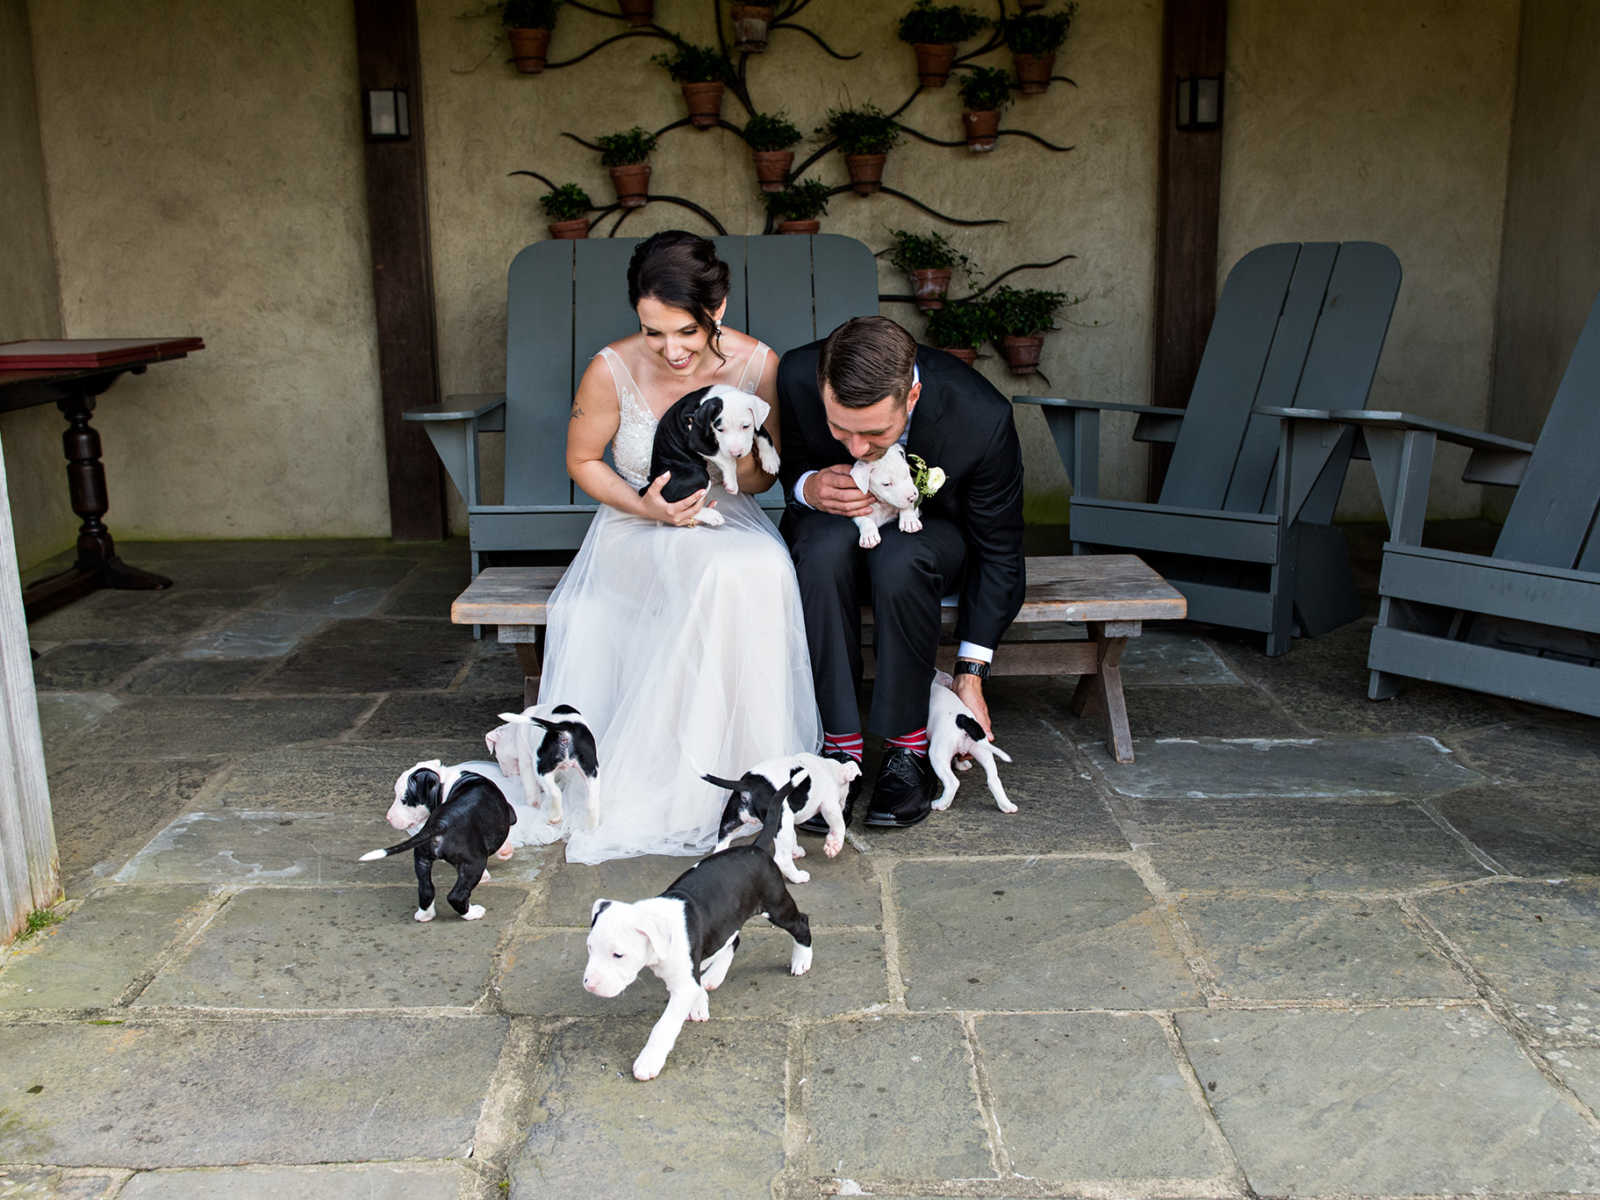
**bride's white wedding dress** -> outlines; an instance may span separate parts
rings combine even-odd
[[[797,582],[787,547],[753,497],[713,487],[711,496],[727,524],[678,528],[600,506],[581,547],[551,598],[539,702],[573,704],[597,735],[602,797],[600,826],[587,828],[587,805],[576,797],[566,807],[569,862],[592,863],[638,854],[700,854],[714,846],[725,793],[699,778],[704,771],[734,778],[764,758],[817,750],[821,737]],[[600,351],[616,383],[620,420],[611,451],[617,473],[637,489],[647,482],[657,420],[620,356],[608,348]],[[759,379],[769,349],[759,343],[741,370],[739,386],[750,391]]]

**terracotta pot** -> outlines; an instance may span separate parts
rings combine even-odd
[[[886,153],[845,155],[846,163],[853,190],[859,195],[870,195],[880,190],[883,167],[886,159]]]
[[[764,52],[767,47],[770,26],[775,14],[774,6],[769,4],[736,4],[730,6],[735,51],[754,53]]]
[[[1023,12],[1037,10],[1044,7],[1046,0],[1018,0],[1018,8]]]
[[[920,311],[928,312],[940,309],[944,306],[944,300],[952,275],[951,269],[945,268],[914,269],[911,273],[913,281],[913,289],[916,306]]]
[[[763,192],[776,192],[782,190],[794,157],[794,152],[790,150],[780,151],[752,151],[757,178]]]
[[[619,8],[628,25],[639,26],[651,24],[654,17],[654,0],[619,0]]]
[[[777,233],[782,234],[814,235],[820,231],[820,221],[816,219],[808,220],[786,220],[778,222]]]
[[[978,353],[977,349],[957,347],[938,347],[945,353],[962,361],[970,366],[974,364]]]
[[[650,164],[644,163],[610,167],[608,169],[617,193],[619,205],[624,208],[634,208],[643,206],[647,201],[647,192],[651,169]]]
[[[687,105],[691,124],[698,129],[716,128],[720,121],[720,110],[725,88],[723,82],[684,83],[680,86]]]
[[[1052,51],[1044,54],[1032,54],[1014,53],[1013,57],[1019,84],[1019,90],[1024,94],[1041,94],[1046,91],[1053,69],[1056,53]]]
[[[1036,373],[1043,342],[1043,335],[1021,336],[1004,335],[1002,339],[1002,350],[1012,372],[1019,375]]]
[[[961,114],[969,151],[976,153],[992,151],[995,147],[1000,115],[999,110],[986,110],[974,111],[968,110]]]
[[[506,32],[511,45],[513,58],[519,72],[534,74],[541,73],[545,65],[551,33],[550,29],[528,28],[508,28]]]
[[[956,45],[950,44],[913,43],[913,49],[915,53],[920,87],[941,88],[945,86],[955,57]]]
[[[547,227],[552,239],[571,240],[588,238],[589,222],[585,216],[550,223]]]

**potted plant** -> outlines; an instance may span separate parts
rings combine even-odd
[[[976,153],[992,151],[996,143],[1000,114],[1011,101],[1011,78],[1003,69],[991,67],[974,67],[964,74],[959,89],[964,108],[962,120],[969,151]]]
[[[743,130],[743,137],[751,147],[758,181],[763,192],[775,192],[782,189],[794,158],[792,147],[802,141],[802,132],[780,112],[775,114],[753,113]]]
[[[828,185],[813,179],[799,181],[778,191],[762,194],[770,218],[776,222],[780,234],[816,234],[820,228],[819,217],[826,212],[830,195]]]
[[[740,52],[757,53],[764,52],[767,46],[771,24],[775,14],[775,6],[770,3],[733,3],[730,8],[735,50]]]
[[[1053,70],[1056,53],[1065,40],[1077,7],[1074,0],[1062,10],[1052,13],[1026,13],[1005,19],[1002,27],[1005,43],[1012,52],[1021,91],[1025,94],[1039,94],[1046,90]]]
[[[551,222],[547,227],[552,239],[578,239],[588,237],[589,222],[586,215],[594,206],[591,199],[581,186],[574,183],[566,183],[539,198],[540,207]]]
[[[546,61],[549,42],[561,0],[506,0],[502,6],[502,22],[511,45],[513,60],[519,72],[536,74],[542,72]]]
[[[652,23],[654,18],[654,0],[619,0],[619,9],[623,17],[630,26],[644,26]]]
[[[901,130],[892,118],[873,105],[867,104],[858,108],[829,110],[823,125],[816,131],[836,143],[845,156],[853,190],[860,195],[869,195],[879,190],[886,155],[900,140]]]
[[[1054,328],[1054,318],[1063,306],[1074,302],[1066,293],[1039,289],[1018,289],[1002,286],[995,289],[990,298],[1002,350],[1013,373],[1023,375],[1036,372],[1045,332]]]
[[[993,306],[987,298],[978,297],[970,299],[949,302],[930,316],[925,335],[927,343],[972,365],[981,345],[998,337]]]
[[[970,260],[939,233],[918,234],[903,230],[893,230],[893,243],[888,252],[889,262],[912,279],[915,302],[920,311],[929,312],[942,308],[954,268],[970,269]]]
[[[607,166],[617,192],[618,202],[622,208],[642,207],[647,201],[647,190],[651,169],[648,159],[656,144],[656,136],[636,125],[630,130],[603,136],[597,139],[602,153],[602,165]]]
[[[953,63],[957,44],[978,34],[989,23],[972,10],[956,5],[935,6],[932,0],[916,0],[914,7],[902,16],[898,29],[899,39],[912,45],[916,58],[920,87],[944,87]]]
[[[656,55],[650,60],[666,68],[671,78],[680,84],[688,109],[691,123],[696,129],[716,128],[720,121],[720,110],[726,83],[732,76],[732,65],[724,54],[715,47],[700,46],[674,39],[676,48],[672,53]]]

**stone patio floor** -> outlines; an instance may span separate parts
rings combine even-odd
[[[65,920],[0,956],[0,1197],[817,1197],[1166,1197],[1600,1195],[1600,726],[1593,720],[1426,685],[1382,705],[1364,699],[1367,620],[1268,661],[1256,639],[1185,626],[1151,630],[1129,655],[1126,676],[1137,763],[1110,762],[1098,720],[1070,716],[1071,681],[1007,677],[989,687],[1015,816],[1002,816],[970,775],[952,809],[911,830],[853,834],[838,859],[807,858],[814,880],[793,890],[816,930],[815,969],[791,979],[783,935],[755,925],[705,1024],[687,1026],[660,1079],[637,1084],[628,1068],[665,998],[653,976],[607,1002],[579,986],[592,898],[652,896],[687,864],[658,858],[572,867],[556,848],[522,850],[476,893],[488,919],[414,924],[410,865],[355,861],[393,836],[382,818],[397,772],[422,758],[479,758],[482,733],[521,692],[511,651],[447,623],[448,603],[466,581],[464,545],[279,542],[124,546],[127,559],[178,581],[167,593],[101,592],[34,623],[35,669],[66,891]]]

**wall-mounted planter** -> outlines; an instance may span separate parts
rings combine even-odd
[[[976,349],[959,347],[937,347],[947,354],[959,359],[970,366],[974,364],[978,353]]]
[[[1047,89],[1053,70],[1056,54],[1054,50],[1041,54],[1014,53],[1013,57],[1020,90],[1023,94],[1031,95],[1044,93]]]
[[[654,19],[654,0],[619,0],[619,8],[627,23],[631,26],[641,26],[651,24]]]
[[[551,239],[566,240],[573,240],[587,238],[589,230],[589,222],[586,216],[549,223],[547,227]]]
[[[720,111],[726,85],[720,81],[687,83],[680,85],[688,110],[691,124],[698,129],[715,128],[720,122]]]
[[[962,120],[969,151],[976,153],[992,151],[996,144],[1000,114],[998,110],[987,110],[973,111],[969,110],[962,113]]]
[[[1025,375],[1036,373],[1044,339],[1042,335],[1017,336],[1005,335],[1002,339],[1002,350],[1012,374]]]
[[[609,167],[608,170],[616,190],[619,205],[624,208],[642,207],[647,201],[648,184],[651,173],[651,165],[647,163]]]
[[[752,151],[758,184],[763,192],[781,192],[794,158],[794,152],[790,150],[780,151]]]
[[[1019,10],[1026,12],[1040,9],[1044,7],[1046,0],[1018,0],[1018,6]]]
[[[736,4],[730,6],[735,52],[761,53],[766,50],[769,37],[770,26],[775,14],[775,6],[768,4]]]
[[[876,154],[847,154],[845,157],[852,188],[859,195],[870,195],[880,190],[884,164],[887,156],[883,153]]]
[[[930,88],[941,88],[945,86],[953,64],[957,47],[953,44],[913,43],[913,49],[915,53],[920,86]]]
[[[926,268],[911,271],[914,298],[917,308],[924,313],[942,308],[953,271],[948,268]]]
[[[533,74],[541,73],[546,63],[551,30],[538,28],[507,28],[506,32],[511,46],[513,59],[519,72]]]
[[[813,235],[820,231],[820,221],[816,219],[808,220],[786,220],[778,222],[777,229],[778,234]]]

